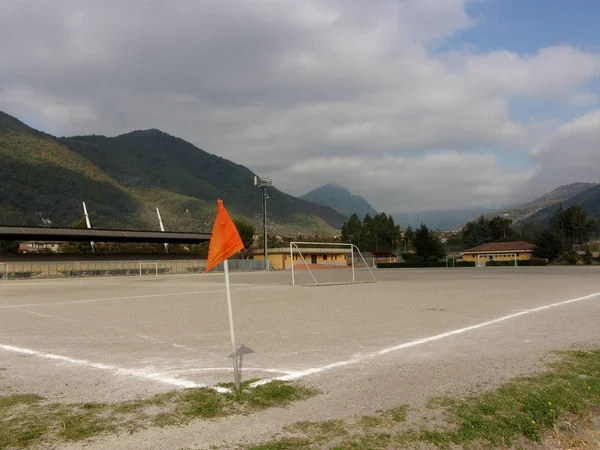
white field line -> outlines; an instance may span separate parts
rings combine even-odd
[[[484,322],[463,328],[424,338],[415,340],[394,346],[382,349],[378,351],[363,355],[350,359],[336,362],[319,367],[311,368],[274,378],[261,380],[251,385],[256,386],[267,383],[274,379],[288,381],[302,378],[311,375],[317,374],[328,370],[359,363],[372,358],[416,346],[439,340],[506,321],[522,316],[535,313],[557,307],[590,299],[595,297],[600,296],[600,291],[589,295],[525,310],[503,316]]]
[[[126,300],[148,298],[152,298],[176,296],[180,296],[200,294],[208,294],[221,292],[225,292],[225,287],[219,289],[199,291],[192,291],[176,292],[156,294],[137,295],[133,296],[115,297],[110,297],[82,300],[77,300],[54,302],[7,305],[0,306],[0,309],[24,307],[57,305],[70,304],[88,303],[119,300]],[[232,289],[235,291],[241,291],[274,288],[281,288],[286,286],[272,285],[266,285],[264,286],[257,286],[241,287],[238,289]],[[247,286],[242,284],[241,286]],[[236,286],[231,286],[235,288]]]
[[[127,376],[160,383],[167,384],[182,388],[194,388],[207,387],[209,386],[188,380],[176,378],[164,374],[136,369],[128,369],[109,364],[98,363],[87,360],[70,358],[65,356],[48,353],[4,344],[0,344],[0,349],[11,352],[21,354],[68,363],[74,365],[112,372],[117,375]],[[214,389],[221,392],[230,392],[227,389],[214,387]]]

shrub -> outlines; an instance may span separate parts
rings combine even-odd
[[[589,265],[591,265],[593,260],[593,258],[592,254],[588,248],[583,258],[583,260],[584,264]]]
[[[563,259],[569,264],[574,265],[578,263],[579,257],[578,253],[574,251],[569,251],[571,252],[567,252],[563,255]]]
[[[419,255],[415,253],[404,253],[400,255],[405,263],[409,263],[418,264],[423,263],[423,258]]]

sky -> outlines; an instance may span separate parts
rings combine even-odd
[[[377,210],[391,213],[501,206],[518,203],[570,182],[600,182],[600,26],[600,2],[594,0],[179,0],[0,0],[0,109],[54,135],[97,134],[113,136],[137,129],[155,128],[185,139],[204,150],[246,166],[285,192],[298,196],[325,183],[337,183],[368,199]]]

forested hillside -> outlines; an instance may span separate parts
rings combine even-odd
[[[244,217],[257,225],[261,219],[261,192],[253,186],[253,173],[245,167],[206,152],[185,141],[157,130],[136,131],[115,137],[93,136],[80,136],[59,139],[32,129],[11,116],[0,112],[0,188],[3,194],[0,200],[0,223],[38,225],[42,217],[51,220],[54,225],[67,226],[82,216],[81,202],[86,201],[94,226],[108,228],[126,227],[154,229],[158,226],[154,208],[159,207],[166,225],[171,230],[195,229],[210,230],[216,209],[216,199],[223,199],[231,214]],[[270,188],[268,208],[270,229],[282,233],[294,232],[334,234],[346,217],[331,208],[305,201]]]

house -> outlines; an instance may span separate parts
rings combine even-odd
[[[293,253],[290,253],[290,247],[268,248],[268,257],[270,268],[277,270],[281,270],[290,269],[293,263],[295,269],[308,265],[312,268],[336,268],[347,267],[349,263],[348,259],[351,253],[350,247],[342,248],[335,248],[327,247],[323,248],[316,246],[300,247],[300,250],[293,248]],[[264,260],[264,250],[260,248],[252,250],[253,259],[258,260]]]
[[[474,261],[478,265],[484,265],[488,261],[513,261],[517,260],[524,261],[529,261],[533,259],[533,252],[535,245],[520,241],[515,242],[497,242],[484,244],[480,246],[463,251],[463,261]]]
[[[398,258],[394,252],[386,251],[375,251],[371,252],[375,263],[386,263],[397,262]]]
[[[60,249],[66,242],[49,241],[29,241],[29,242],[20,243],[18,251],[20,253],[58,253]]]

